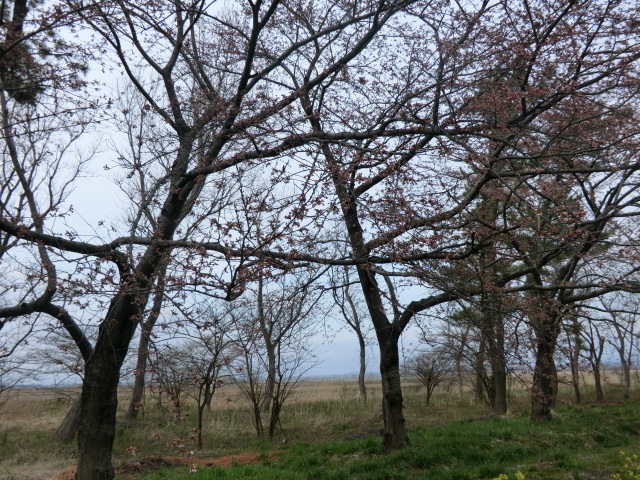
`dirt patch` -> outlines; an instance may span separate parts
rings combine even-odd
[[[269,452],[265,454],[256,452],[248,453],[233,455],[212,459],[208,459],[185,457],[146,457],[136,461],[130,460],[116,467],[116,475],[124,480],[133,480],[137,478],[141,475],[155,469],[175,466],[183,466],[187,468],[196,470],[200,467],[229,467],[235,465],[259,464],[267,458],[275,458],[278,452]],[[75,480],[76,467],[69,467],[53,475],[49,480]]]

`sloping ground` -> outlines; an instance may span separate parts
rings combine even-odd
[[[118,477],[124,480],[132,480],[137,478],[142,474],[154,469],[175,466],[183,466],[187,468],[196,470],[199,467],[229,467],[233,465],[258,464],[262,462],[267,457],[272,458],[276,456],[276,452],[263,453],[252,452],[237,455],[233,455],[212,459],[207,459],[184,457],[149,457],[143,458],[137,461],[128,461],[115,468]],[[69,467],[53,475],[49,480],[75,480],[76,467]]]

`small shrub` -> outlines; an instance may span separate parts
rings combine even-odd
[[[518,471],[517,471],[514,476],[514,480],[525,480],[525,476],[522,472]],[[509,480],[510,478],[508,475],[504,474],[500,474],[499,476],[494,478],[493,480]]]
[[[612,479],[617,480],[640,480],[640,460],[637,455],[628,456],[625,452],[621,451],[620,455],[624,460],[624,466],[620,468],[618,473],[612,475]]]

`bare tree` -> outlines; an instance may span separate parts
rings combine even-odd
[[[209,310],[207,315],[211,318],[202,325],[196,326],[195,332],[190,335],[193,339],[185,345],[185,350],[189,363],[194,390],[193,395],[197,405],[197,436],[198,448],[203,448],[202,436],[204,411],[211,408],[211,402],[218,387],[224,383],[224,378],[231,375],[230,367],[233,361],[231,331],[234,323],[224,314],[224,310],[220,311]]]
[[[368,343],[367,338],[370,327],[366,323],[366,314],[359,299],[352,290],[352,284],[348,266],[344,266],[338,278],[333,278],[331,288],[334,301],[340,312],[339,321],[344,322],[356,335],[358,342],[359,363],[358,384],[360,400],[366,402],[367,398],[366,377],[366,348]]]
[[[240,384],[249,403],[252,416],[258,437],[264,435],[263,414],[267,413],[269,417],[267,433],[272,439],[280,422],[280,417],[283,405],[292,393],[302,377],[314,364],[314,357],[308,340],[318,319],[317,308],[321,293],[312,289],[302,275],[302,283],[287,283],[287,276],[283,276],[270,283],[261,278],[258,280],[254,298],[244,298],[243,314],[236,322],[235,342],[239,352],[236,368],[236,379]]]
[[[623,397],[628,400],[630,396],[631,380],[631,374],[633,366],[633,356],[638,347],[637,321],[639,312],[638,308],[638,304],[634,296],[619,292],[617,295],[599,298],[603,310],[611,316],[606,323],[610,333],[607,340],[618,354],[622,373],[621,378],[623,389]]]
[[[24,347],[33,331],[35,326],[35,322],[28,322],[23,324],[7,323],[0,323],[0,412],[5,405],[13,388],[23,383],[27,380],[37,380],[36,373],[37,369],[32,367],[28,360],[29,354],[25,355]]]
[[[601,333],[602,326],[595,321],[589,320],[581,331],[584,347],[583,353],[586,353],[587,360],[591,368],[591,372],[594,378],[596,398],[596,402],[603,402],[604,400],[602,361],[606,343],[606,337]]]
[[[0,109],[3,159],[0,186],[0,213],[2,217],[40,233],[46,232],[48,222],[65,222],[72,208],[64,205],[73,186],[93,153],[90,148],[79,149],[78,144],[96,117],[89,104],[76,94],[87,84],[81,77],[89,57],[83,49],[62,39],[56,29],[67,27],[76,21],[72,11],[59,2],[30,7],[26,1],[2,2],[0,29],[4,36],[0,49]],[[18,321],[34,326],[36,321],[41,324],[36,330],[42,332],[45,328],[62,339],[54,345],[50,357],[53,364],[66,363],[61,348],[69,344],[61,338],[66,335],[77,354],[66,355],[73,374],[78,373],[81,367],[75,364],[77,356],[88,358],[92,350],[88,338],[69,312],[75,305],[71,298],[60,297],[55,301],[57,267],[54,254],[41,244],[32,249],[27,248],[15,231],[0,234],[0,265],[5,272],[1,283],[0,329]],[[79,418],[71,410],[61,428]],[[62,436],[69,442],[75,434],[75,428]]]
[[[425,387],[426,393],[426,404],[429,405],[432,396],[436,388],[452,374],[454,363],[448,352],[441,349],[419,353],[405,363],[405,370],[407,374],[414,377]]]

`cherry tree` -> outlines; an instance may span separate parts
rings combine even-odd
[[[245,177],[272,165],[266,175],[270,182],[290,182],[299,169],[286,166],[318,138],[311,134],[297,100],[303,94],[323,84],[366,49],[386,23],[410,2],[363,2],[357,6],[326,1],[313,4],[323,19],[319,29],[312,32],[298,26],[307,18],[305,2],[241,2],[220,6],[199,1],[138,3],[122,1],[108,1],[85,4],[69,1],[92,34],[92,48],[103,55],[105,71],[123,74],[145,100],[144,109],[154,120],[154,138],[141,136],[140,142],[154,141],[148,167],[157,172],[157,182],[142,201],[150,230],[132,232],[131,225],[94,226],[99,235],[88,239],[42,215],[37,204],[22,216],[3,210],[0,229],[36,257],[43,267],[35,278],[41,281],[23,292],[21,302],[3,309],[3,319],[40,311],[68,324],[85,358],[77,478],[113,478],[111,459],[120,369],[164,263],[178,258],[184,272],[167,279],[168,289],[197,289],[230,300],[240,295],[251,273],[250,260],[271,244],[297,232],[303,246],[306,235],[295,206],[300,204],[298,195],[283,195],[268,203],[236,203],[218,216],[210,214],[205,200],[229,182],[242,184]],[[67,292],[86,302],[77,306],[94,313],[100,330],[93,346],[77,330],[71,311],[56,307],[56,299]],[[44,185],[21,182],[16,195],[37,198]],[[268,218],[270,228],[256,232],[246,218],[253,212]],[[78,266],[70,275],[60,275],[51,256]],[[319,57],[307,58],[307,45],[324,45]],[[276,248],[269,257],[289,262],[290,254]],[[188,240],[180,240],[181,234],[197,223]],[[122,169],[117,160],[107,164],[107,168]],[[11,135],[5,130],[4,140],[10,147]],[[350,131],[336,138],[354,138]],[[309,66],[303,73],[297,65]],[[289,209],[286,217],[278,212]]]
[[[637,168],[638,10],[622,2],[583,0],[565,2],[480,0],[476,2],[297,0],[206,2],[200,0],[139,2],[108,0],[89,4],[67,0],[89,32],[92,51],[100,53],[104,72],[122,75],[137,91],[150,128],[134,137],[146,155],[123,152],[105,166],[141,193],[133,206],[124,206],[130,221],[93,226],[94,236],[82,236],[60,216],[70,206],[60,194],[53,210],[43,204],[49,194],[82,183],[78,176],[55,173],[57,191],[38,181],[41,163],[22,164],[0,218],[0,232],[34,260],[31,271],[17,269],[19,292],[0,312],[1,319],[42,313],[64,324],[85,358],[77,478],[113,478],[111,459],[120,370],[135,332],[155,292],[174,292],[177,298],[197,293],[229,300],[240,298],[250,282],[271,271],[290,271],[298,264],[353,265],[380,348],[385,448],[401,448],[408,444],[402,406],[398,345],[401,334],[418,313],[445,302],[482,295],[481,286],[467,277],[441,273],[459,271],[462,260],[484,254],[484,269],[495,259],[509,258],[513,265],[490,272],[491,304],[500,295],[528,291],[526,313],[537,339],[534,417],[547,418],[559,320],[571,304],[612,289],[631,289],[635,280],[633,239],[604,249],[609,232],[623,227],[620,217],[633,214]],[[347,231],[347,253],[343,255],[324,242],[328,232]],[[100,328],[93,345],[82,333],[75,308]],[[91,98],[89,89],[84,95],[97,112],[113,111],[114,100]],[[211,202],[230,184],[246,190],[226,203]],[[5,166],[11,163],[15,131],[4,126]],[[595,263],[617,262],[615,279]],[[490,214],[479,215],[478,204],[494,199]],[[252,188],[258,178],[268,185],[266,196]],[[5,87],[7,106],[19,104]],[[420,295],[409,293],[409,285],[423,289]],[[165,264],[168,274],[159,290]],[[61,264],[74,266],[60,274]]]
[[[442,275],[442,264],[455,273],[461,261],[483,251],[488,266],[493,258],[510,259],[516,268],[493,272],[492,295],[528,290],[529,319],[537,334],[539,348],[534,383],[534,418],[548,418],[556,327],[566,305],[590,293],[564,287],[567,277],[576,273],[587,253],[603,239],[602,227],[616,216],[629,214],[636,196],[624,186],[633,185],[637,163],[626,152],[636,152],[636,127],[634,101],[637,95],[638,31],[633,27],[638,12],[610,2],[571,2],[564,4],[484,1],[469,5],[444,5],[419,2],[407,8],[407,22],[400,17],[388,27],[389,42],[380,42],[376,51],[336,73],[330,86],[308,93],[299,99],[315,135],[328,136],[337,128],[350,127],[364,137],[338,144],[323,143],[317,150],[325,169],[317,176],[334,198],[331,208],[338,212],[348,233],[350,255],[357,263],[358,277],[376,333],[380,350],[386,447],[399,448],[407,444],[400,389],[398,339],[415,314],[443,302],[481,294],[481,286],[463,276]],[[390,278],[405,279],[412,276],[428,288],[423,298],[403,300]],[[489,197],[499,199],[491,218],[472,214],[474,208]],[[553,230],[551,221],[541,223],[546,231],[536,230],[540,213],[557,216],[566,227]],[[568,260],[547,277],[546,267],[563,256]],[[544,250],[544,237],[557,242],[551,251]],[[569,190],[582,199],[565,203]],[[624,287],[625,281],[612,281],[607,288]],[[592,218],[576,218],[584,209],[591,211]],[[467,227],[484,221],[484,231]],[[534,255],[522,245],[540,248]],[[630,267],[623,276],[630,279],[635,270]],[[379,133],[370,139],[363,133]]]

